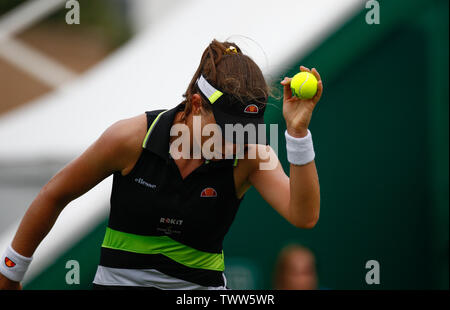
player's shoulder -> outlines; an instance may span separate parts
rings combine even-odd
[[[117,139],[128,139],[134,136],[141,134],[145,135],[147,128],[147,118],[145,112],[136,116],[129,118],[119,120],[112,124],[106,131],[109,131],[111,135]]]
[[[145,137],[147,129],[147,120],[146,113],[143,113],[136,116],[129,118],[119,120],[115,122],[104,131],[101,138],[108,146],[117,151],[121,151],[125,152],[138,149],[142,142]]]
[[[263,167],[269,165],[278,164],[278,158],[274,149],[270,145],[252,144],[248,144],[248,148],[244,158],[239,160],[242,165],[246,166],[250,173]]]
[[[257,162],[268,160],[268,156],[276,152],[275,151],[271,146],[272,145],[254,144],[248,144],[248,152],[247,150],[248,156],[245,157],[247,157],[251,160],[253,160]]]
[[[156,118],[157,116],[163,112],[168,111],[165,109],[161,109],[157,110],[147,111],[144,113],[146,114],[148,119]]]

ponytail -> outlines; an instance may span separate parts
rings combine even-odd
[[[192,108],[190,103],[193,95],[199,91],[196,86],[197,79],[202,75],[211,83],[221,90],[243,100],[248,100],[255,98],[268,97],[269,92],[269,88],[260,69],[254,61],[248,56],[243,54],[241,50],[235,43],[229,42],[220,42],[214,39],[205,50],[201,58],[200,64],[193,77],[188,87],[187,91],[183,94],[185,107],[184,114],[186,117],[191,112]],[[210,104],[202,100],[203,106],[207,111],[211,110]]]

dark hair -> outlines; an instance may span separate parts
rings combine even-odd
[[[205,50],[201,58],[200,64],[191,81],[184,95],[185,115],[189,115],[192,108],[190,103],[192,97],[195,93],[199,93],[196,83],[197,79],[202,75],[212,84],[218,89],[237,98],[243,102],[249,101],[262,98],[268,98],[269,94],[269,88],[261,70],[255,62],[248,56],[243,54],[241,50],[235,43],[229,42],[220,42],[214,39]],[[203,106],[207,111],[211,110],[210,104],[202,99]]]

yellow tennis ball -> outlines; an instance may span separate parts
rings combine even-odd
[[[300,72],[293,77],[291,81],[291,86],[292,94],[301,99],[310,99],[314,97],[317,92],[317,88],[318,82],[315,76],[308,72]]]

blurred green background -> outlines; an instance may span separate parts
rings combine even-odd
[[[279,77],[295,75],[300,64],[318,68],[324,81],[326,91],[314,115],[311,126],[316,150],[316,160],[321,186],[321,217],[317,226],[311,230],[300,230],[291,226],[266,204],[254,189],[247,194],[224,244],[226,268],[231,288],[266,289],[272,288],[273,269],[279,251],[287,244],[296,243],[310,247],[317,256],[320,287],[334,289],[448,289],[449,202],[448,197],[448,104],[448,1],[444,0],[417,1],[381,1],[381,24],[368,26],[365,21],[366,10],[361,11],[305,57],[295,60],[287,71],[279,73]],[[48,269],[27,285],[25,289],[84,289],[89,287],[96,270],[100,248],[106,225],[106,220],[73,248],[62,256]],[[81,268],[81,285],[68,286],[65,282],[65,262],[72,259],[79,260]],[[381,270],[381,284],[367,286],[365,263],[370,260],[378,260]],[[277,123],[284,129],[281,109],[269,106],[266,119],[267,123]],[[279,155],[286,172],[289,172],[284,145],[284,130],[279,130]],[[271,101],[275,105],[281,106],[280,101]]]

